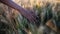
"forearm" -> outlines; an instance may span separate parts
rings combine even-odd
[[[16,9],[22,13],[27,10],[25,10],[25,9],[13,2],[14,1],[8,0],[0,0],[0,2],[1,2],[15,9]]]

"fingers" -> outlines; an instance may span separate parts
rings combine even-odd
[[[37,22],[37,18],[36,20],[37,16],[34,14],[32,14],[31,18],[33,22]]]
[[[33,17],[31,16],[33,15],[29,15],[28,17],[27,15],[27,19],[30,21],[28,22],[35,22]]]
[[[32,16],[32,20],[35,22],[37,22],[36,17]]]
[[[28,11],[24,11],[22,14],[23,16],[27,18],[30,22],[36,22],[37,20],[36,21],[36,16],[34,12],[32,13]]]
[[[32,15],[29,17],[28,18],[30,22],[37,22],[36,17]]]
[[[38,21],[36,19],[37,17],[34,11],[35,10],[31,10],[30,12],[32,16],[31,17],[32,21],[34,22]]]

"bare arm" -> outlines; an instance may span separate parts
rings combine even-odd
[[[10,0],[0,0],[0,2],[1,2],[15,9],[16,9],[21,12],[22,11],[28,11],[26,10],[20,6]]]
[[[18,5],[12,1],[10,0],[0,0],[0,2],[1,2],[15,9],[16,9],[25,17],[30,21],[34,21],[32,22],[36,21],[36,20],[33,14],[27,10]]]

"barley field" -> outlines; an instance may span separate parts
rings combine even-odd
[[[2,3],[0,3],[0,34],[60,34],[60,0],[11,0],[14,2],[18,5],[22,7],[27,10],[35,13],[36,16],[37,14],[36,18],[37,16],[36,20],[38,21],[34,22],[31,22],[18,12],[18,10],[12,8]]]

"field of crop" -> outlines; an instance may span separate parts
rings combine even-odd
[[[12,8],[2,3],[0,3],[0,34],[60,34],[60,1],[58,0],[54,0],[56,1],[52,0],[51,1],[45,0],[47,1],[41,0],[13,0],[15,3],[27,10],[35,13],[35,15],[38,15],[36,16],[37,18],[36,17],[37,22],[31,22],[22,15],[21,15],[19,11],[18,13],[18,10]]]

